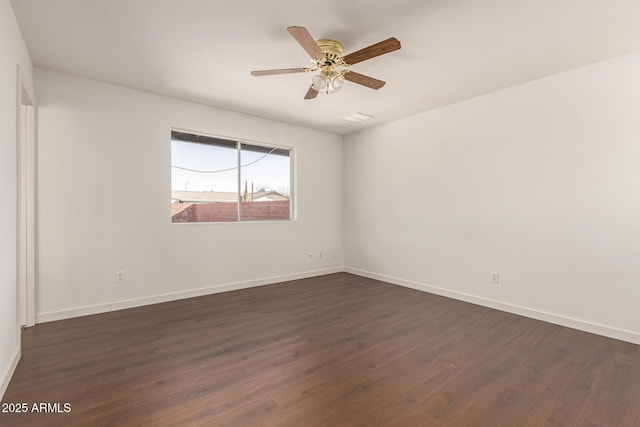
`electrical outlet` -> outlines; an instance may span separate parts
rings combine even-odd
[[[121,284],[125,283],[125,272],[123,271],[116,271],[115,274],[115,283],[117,284]]]
[[[309,253],[308,256],[309,259],[312,259],[313,257],[313,253]]]
[[[499,284],[500,282],[500,276],[498,272],[491,272],[491,284]]]

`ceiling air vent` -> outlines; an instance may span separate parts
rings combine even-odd
[[[371,119],[373,116],[363,113],[357,112],[350,115],[343,117],[343,120],[348,121],[353,123],[357,123]]]

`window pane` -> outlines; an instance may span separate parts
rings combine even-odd
[[[172,189],[172,222],[229,222],[238,220],[238,155],[236,142],[194,135],[172,132],[171,151]]]
[[[291,216],[290,194],[291,190],[290,164],[291,152],[287,149],[279,149],[241,143],[241,194],[242,198],[241,215],[241,220],[289,220]]]

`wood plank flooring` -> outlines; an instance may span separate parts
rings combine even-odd
[[[640,346],[347,274],[343,273],[38,325],[24,331],[22,357],[4,398],[5,403],[70,403],[71,413],[0,413],[0,426],[455,426],[640,426]]]

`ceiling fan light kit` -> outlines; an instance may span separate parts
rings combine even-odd
[[[313,99],[320,93],[330,94],[340,90],[346,80],[377,90],[384,86],[385,82],[368,76],[350,71],[348,67],[356,63],[397,50],[401,48],[400,42],[394,37],[375,44],[343,57],[343,45],[337,41],[329,39],[322,39],[315,41],[308,31],[303,27],[293,26],[286,29],[310,56],[314,66],[313,68],[295,68],[252,71],[252,75],[259,76],[303,72],[320,72],[313,76],[311,85],[304,98]]]
[[[312,88],[318,92],[332,93],[337,91],[341,89],[344,83],[345,79],[342,73],[334,70],[328,71],[323,70],[312,78]]]

